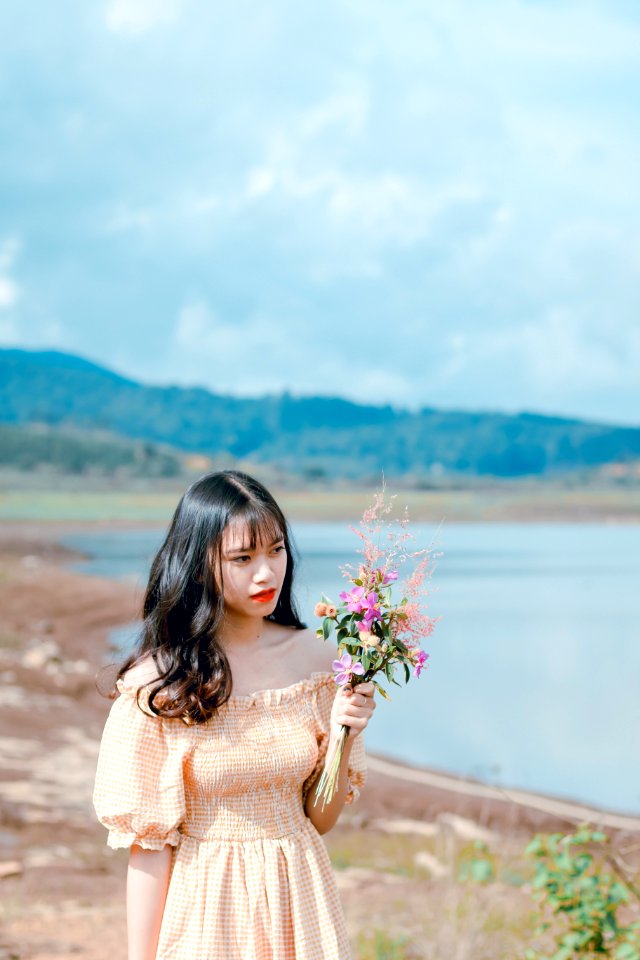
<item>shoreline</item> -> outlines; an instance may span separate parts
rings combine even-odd
[[[585,818],[614,830],[640,831],[640,814],[601,808],[578,800],[516,788],[498,786],[462,777],[453,772],[412,765],[387,756],[370,753],[370,772],[376,784],[376,796],[368,798],[365,790],[358,806],[362,810],[370,808],[374,812],[380,807],[389,808],[388,786],[391,781],[416,794],[416,808],[432,807],[440,812],[448,802],[485,821],[502,822],[509,806],[519,814],[508,813],[509,828],[524,822],[578,823]],[[85,555],[62,546],[58,539],[73,529],[104,529],[104,524],[84,521],[80,523],[52,522],[43,528],[41,524],[0,521],[0,552],[6,560],[38,571],[38,580],[46,569],[56,582],[49,601],[60,609],[50,611],[53,615],[70,614],[66,597],[69,593],[82,595],[93,610],[92,649],[94,666],[105,664],[109,652],[108,639],[110,632],[135,620],[140,598],[136,595],[138,591],[131,583],[75,572],[67,564]],[[77,655],[77,645],[68,637],[61,636],[64,656]],[[105,702],[96,701],[91,712],[102,714]],[[128,522],[123,522],[123,528],[132,528]],[[62,623],[62,634],[69,627]],[[426,794],[433,794],[427,803]],[[496,807],[489,813],[488,806]]]
[[[640,482],[617,483],[604,477],[590,482],[522,478],[444,486],[435,485],[421,489],[400,486],[390,489],[401,511],[406,505],[413,522],[480,523],[587,523],[640,524]],[[167,526],[179,497],[189,484],[188,478],[172,487],[115,488],[76,478],[60,478],[44,489],[11,485],[0,487],[0,524],[27,523],[82,528],[84,524],[123,528]],[[352,487],[302,487],[282,485],[274,482],[271,489],[291,521],[355,522],[371,503],[376,485]]]
[[[583,822],[589,822],[603,828],[636,832],[640,832],[640,814],[610,810],[568,798],[517,788],[498,786],[460,777],[454,773],[421,766],[413,766],[386,756],[368,753],[369,769],[375,774],[395,780],[416,784],[453,794],[468,796],[478,800],[485,799],[512,804],[577,825]]]

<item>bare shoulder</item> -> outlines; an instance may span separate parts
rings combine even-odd
[[[335,647],[333,643],[317,637],[315,630],[307,628],[298,632],[299,647],[305,651],[306,668],[306,676],[318,672],[332,672],[332,662],[336,655]]]
[[[134,689],[138,689],[149,685],[159,678],[159,673],[152,656],[148,654],[141,660],[130,668],[123,676],[123,680],[126,686]]]

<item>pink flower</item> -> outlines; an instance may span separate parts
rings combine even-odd
[[[430,655],[421,650],[420,650],[415,654],[414,661],[414,676],[419,677],[421,672],[424,668],[425,665]]]
[[[386,585],[389,583],[394,582],[398,580],[398,570],[389,570],[384,576],[382,580],[382,584]]]
[[[378,605],[380,599],[378,595],[375,591],[371,591],[361,602],[361,611],[364,615],[362,621],[363,629],[370,631],[373,623],[377,620],[381,619],[381,611]]]
[[[350,675],[353,674],[360,676],[364,675],[364,667],[360,662],[354,661],[348,652],[344,652],[341,658],[333,661],[332,665],[333,671],[337,674],[334,678],[335,682],[341,685],[346,684],[350,679]]]
[[[364,586],[356,586],[349,592],[344,591],[340,594],[340,598],[346,603],[348,611],[354,613],[361,613],[363,609],[362,603],[365,592]]]

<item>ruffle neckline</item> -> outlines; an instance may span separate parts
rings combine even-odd
[[[303,693],[311,692],[326,684],[334,684],[334,674],[326,671],[316,671],[309,676],[284,687],[259,690],[246,695],[231,695],[222,708],[231,708],[251,706],[260,703],[270,706],[279,704],[284,700],[289,700]],[[125,682],[122,677],[116,681],[116,687],[119,692],[134,698],[138,693],[140,704],[148,703],[149,687],[144,685],[140,687]]]

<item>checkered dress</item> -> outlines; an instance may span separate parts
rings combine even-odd
[[[345,960],[351,955],[341,907],[326,847],[302,808],[306,792],[322,768],[327,746],[330,711],[336,688],[331,674],[315,673],[309,678],[282,689],[231,698],[209,721],[195,726],[155,717],[137,705],[134,689],[119,681],[120,697],[114,702],[103,733],[93,801],[99,819],[109,830],[108,844],[113,848],[135,845],[158,851],[168,844],[174,847],[170,880],[156,960]],[[362,736],[356,737],[351,751],[349,803],[356,798],[366,775]]]

